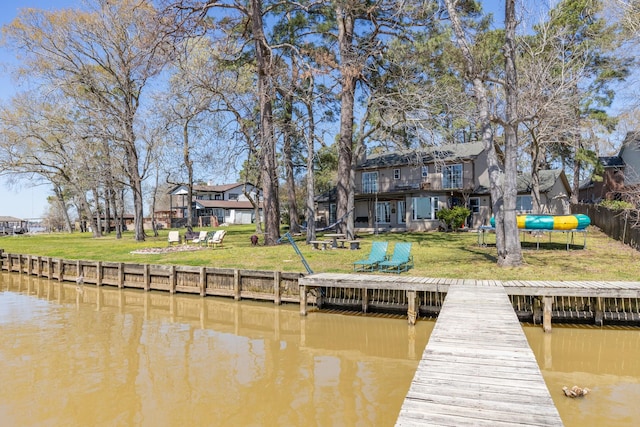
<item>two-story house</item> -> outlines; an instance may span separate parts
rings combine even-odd
[[[431,150],[395,152],[369,156],[358,163],[355,169],[356,188],[354,197],[355,205],[355,228],[376,231],[426,231],[437,230],[442,225],[436,216],[439,209],[463,205],[472,210],[466,226],[473,228],[488,224],[491,214],[487,154],[481,141],[435,147]],[[540,185],[542,209],[544,213],[559,214],[568,214],[569,184],[563,171],[540,171]],[[532,208],[530,177],[519,176],[517,184],[518,189],[517,208],[519,212],[526,213],[531,212]],[[317,198],[319,216],[328,218],[328,223],[335,221],[335,192],[330,192]]]
[[[579,200],[583,202],[598,202],[604,199],[618,199],[625,186],[634,186],[640,184],[640,131],[627,132],[618,155],[614,156],[607,156],[599,157],[599,162],[603,169],[603,174],[602,179],[596,180],[592,178],[581,184],[579,192]]]
[[[262,191],[252,184],[235,183],[219,185],[193,185],[192,213],[195,224],[202,226],[209,226],[216,223],[239,224],[250,224],[255,222],[255,209],[247,194],[261,205]],[[186,222],[188,189],[186,185],[178,185],[169,191],[170,212],[174,215],[171,219],[171,227],[185,226]]]

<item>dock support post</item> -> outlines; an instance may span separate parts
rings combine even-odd
[[[300,315],[302,316],[306,316],[307,314],[307,288],[305,285],[301,285],[300,287],[299,285],[300,306]]]
[[[369,294],[367,289],[363,288],[362,290],[361,288],[362,309],[365,314],[368,312],[369,300]]]
[[[143,284],[145,292],[150,290],[150,266],[147,264],[143,264]]]
[[[595,324],[598,326],[603,326],[603,321],[604,315],[603,317],[602,301],[602,297],[597,297],[597,304],[595,314]]]
[[[96,286],[98,287],[102,286],[103,274],[102,267],[102,263],[101,261],[97,261],[96,264]]]
[[[206,268],[204,267],[200,267],[199,278],[199,280],[200,296],[204,297],[206,294]]]
[[[78,278],[82,276],[83,278],[83,268],[79,259],[76,262],[76,283],[78,280]]]
[[[280,271],[274,271],[274,302],[277,306],[281,304],[281,293],[280,289],[281,273]]]
[[[125,277],[124,270],[124,263],[119,263],[118,268],[118,288],[122,289],[124,286],[124,275]]]
[[[241,299],[240,278],[240,272],[238,269],[234,269],[234,280],[233,284],[234,288],[234,298],[237,302]]]
[[[416,306],[417,296],[417,292],[414,290],[407,290],[408,310],[408,321],[409,325],[416,325],[417,313]]]
[[[63,261],[62,259],[58,259],[58,281],[61,282],[63,281],[64,271],[64,266]]]
[[[38,278],[42,277],[42,257],[40,256],[38,256],[36,260],[37,261],[37,265],[36,274]]]
[[[26,273],[27,275],[31,275],[32,273],[32,255],[28,255],[27,258],[27,269]]]
[[[552,329],[551,324],[553,297],[549,296],[543,296],[543,332],[551,332]]]
[[[169,290],[170,294],[175,294],[176,288],[177,277],[176,272],[176,268],[175,264],[170,266],[169,279]]]

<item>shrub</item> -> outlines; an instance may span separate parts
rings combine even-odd
[[[450,209],[447,208],[441,209],[437,212],[436,217],[447,225],[448,229],[456,229],[461,227],[471,212],[468,208],[461,206],[457,206]]]
[[[599,205],[612,210],[628,210],[636,208],[630,203],[625,201],[615,200],[604,200],[599,203]]]

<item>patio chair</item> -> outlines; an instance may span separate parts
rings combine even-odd
[[[373,271],[377,267],[379,263],[385,260],[388,244],[388,242],[378,241],[373,241],[371,249],[368,258],[355,261],[353,264],[354,268],[354,271]]]
[[[379,271],[384,272],[401,273],[399,272],[406,271],[413,267],[413,258],[410,253],[412,244],[409,242],[400,242],[395,244],[392,256],[389,260],[383,261],[378,264]]]
[[[179,244],[181,243],[179,231],[169,231],[168,238],[168,244],[169,246],[173,244],[174,243]]]
[[[210,239],[207,240],[207,246],[215,247],[218,245],[222,246],[223,242],[223,240],[226,234],[226,230],[217,230]]]
[[[208,233],[207,231],[200,231],[197,237],[195,237],[192,241],[193,244],[197,244],[202,245],[205,243]]]

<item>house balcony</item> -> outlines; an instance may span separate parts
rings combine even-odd
[[[462,179],[459,183],[451,185],[444,186],[441,179],[433,179],[425,180],[422,179],[418,180],[395,180],[388,182],[378,182],[377,185],[369,183],[363,185],[362,183],[356,184],[355,195],[380,194],[385,194],[389,195],[398,194],[413,193],[421,191],[431,191],[435,192],[452,191],[471,191],[474,187],[474,181],[471,179]]]

